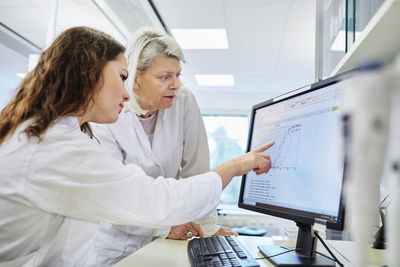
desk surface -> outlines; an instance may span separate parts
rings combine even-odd
[[[153,266],[174,267],[186,267],[190,266],[187,250],[187,241],[163,239],[156,239],[156,240],[143,247],[114,266],[115,267]],[[281,245],[290,246],[294,244],[294,242],[286,241],[277,241],[267,237],[260,237],[238,236],[240,241],[257,261],[262,267],[269,266],[274,266],[267,260],[263,256],[258,250],[257,245]],[[336,257],[345,265],[351,263],[351,252],[353,243],[349,241],[338,241],[326,240],[327,243],[330,249],[334,251]],[[382,255],[377,251],[373,261],[382,261]],[[317,250],[323,253],[327,253],[320,242],[318,242]],[[154,255],[156,251],[158,255]]]

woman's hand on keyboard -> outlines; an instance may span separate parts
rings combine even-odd
[[[213,236],[226,235],[233,235],[237,236],[239,235],[235,232],[233,232],[231,228],[225,227],[220,227],[220,228],[217,232],[213,234]]]
[[[196,236],[200,237],[204,237],[204,233],[199,225],[193,222],[190,222],[185,224],[176,226],[172,226],[168,236],[167,235],[167,239],[184,240],[191,239],[191,238]]]

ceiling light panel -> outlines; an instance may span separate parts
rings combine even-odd
[[[225,29],[173,29],[172,32],[174,36],[183,49],[228,49],[228,43],[226,31]]]
[[[235,82],[234,81],[234,76],[230,74],[226,74],[228,75],[195,75],[196,82],[197,82],[199,86],[234,86]]]

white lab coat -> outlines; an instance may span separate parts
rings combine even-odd
[[[154,177],[163,176],[180,178],[207,172],[210,168],[209,152],[206,132],[198,105],[192,93],[186,89],[181,89],[182,96],[175,100],[172,108],[159,110],[153,140],[151,145],[139,120],[134,112],[121,114],[116,123],[107,125],[95,125],[94,133],[101,143],[113,155],[124,163],[134,163],[142,167],[146,174]],[[110,266],[150,242],[156,237],[167,237],[171,227],[156,229],[137,227],[114,226],[104,223],[100,226],[100,232],[97,239],[96,246],[97,259],[100,266]],[[201,227],[205,235],[212,235],[221,227],[216,224],[218,214],[214,211],[206,217],[196,221]]]
[[[0,146],[0,266],[82,266],[86,261],[97,230],[99,220],[116,224],[155,227],[188,222],[194,218],[200,218],[210,213],[218,204],[222,186],[220,177],[214,171],[188,179],[181,180],[160,178],[155,179],[146,175],[141,168],[133,164],[124,165],[109,154],[96,142],[80,131],[79,125],[76,117],[68,117],[50,126],[39,143],[36,138],[27,139],[22,131],[25,125],[20,126],[12,137],[4,142]],[[79,236],[72,232],[79,231]]]

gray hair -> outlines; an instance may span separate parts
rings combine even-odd
[[[154,59],[156,57],[161,54],[170,57],[174,57],[182,61],[184,60],[183,51],[177,42],[174,38],[155,28],[139,28],[135,33],[129,42],[125,53],[128,64],[128,78],[125,82],[125,86],[131,96],[130,101],[125,106],[125,112],[134,111],[139,114],[145,114],[148,112],[142,109],[137,102],[133,88],[135,78],[137,73],[143,73],[150,65]]]

